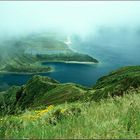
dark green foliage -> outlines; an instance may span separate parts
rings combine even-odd
[[[79,85],[70,83],[66,84],[61,84],[57,81],[48,77],[36,76],[33,77],[33,78],[28,81],[26,85],[16,88],[16,90],[12,89],[9,90],[0,95],[2,96],[1,99],[0,104],[1,102],[1,107],[6,106],[6,108],[8,108],[10,113],[17,113],[16,107],[17,108],[19,108],[24,109],[29,107],[31,108],[35,107],[44,106],[52,104],[60,104],[66,102],[71,102],[82,99],[84,96],[86,92],[86,88]],[[10,107],[10,108],[7,107],[11,106]]]
[[[70,61],[85,62],[93,62],[98,63],[98,60],[95,59],[88,55],[84,54],[76,53],[73,52],[69,53],[63,53],[53,54],[49,55],[51,54],[47,54],[41,55],[43,54],[39,55],[41,54],[36,55],[37,59],[42,60],[40,61],[45,61],[43,60],[51,62],[53,61],[57,62],[62,61]]]
[[[137,136],[140,132],[140,118],[139,120],[140,114],[140,107],[132,101],[130,104],[128,109],[126,113],[123,117],[121,121],[122,125],[124,125],[127,131],[135,133]]]
[[[20,66],[22,65],[8,65],[3,69],[2,70],[2,71],[6,70],[7,72],[22,73],[43,73],[44,71],[44,73],[52,70],[51,69],[50,67],[40,66],[26,65],[27,64]]]
[[[70,107],[66,109],[60,108],[59,108],[52,113],[49,119],[49,123],[55,125],[58,123],[62,120],[67,119],[70,117],[75,116],[79,116],[80,115],[82,111],[81,108],[75,107]]]
[[[76,84],[61,84],[57,81],[48,77],[36,76],[35,76],[27,82],[27,84],[23,86],[13,94],[15,94],[15,99],[14,101],[15,105],[20,107],[23,109],[27,108],[28,107],[33,107],[44,106],[52,104],[60,104],[66,102],[71,102],[82,99],[85,95],[86,91],[85,88]],[[10,94],[9,95],[10,97]]]
[[[19,54],[21,55],[16,54],[18,55],[14,56],[10,59],[5,62],[0,69],[1,72],[7,72],[22,73],[38,73],[47,72],[52,70],[51,68],[47,66],[43,66],[40,64],[36,64],[37,59],[32,55],[26,54]]]
[[[140,66],[128,66],[115,71],[106,76],[100,78],[97,82],[95,86],[93,87],[95,91],[93,95],[93,99],[98,100],[102,99],[103,98],[107,98],[109,96],[121,96],[125,93],[124,92],[129,90],[130,89],[135,89],[139,87],[140,87]]]
[[[52,89],[56,87],[56,84],[60,83],[48,77],[35,76],[30,80],[28,81],[21,93],[22,97],[19,99],[18,104],[22,105],[24,108],[25,106],[28,107],[30,105],[34,104],[34,100],[38,100],[36,101],[42,103],[37,99],[41,97],[39,96],[44,96],[45,93]]]
[[[16,109],[15,105],[16,101],[17,91],[21,88],[18,86],[14,86],[10,88],[6,91],[0,92],[0,111],[1,109],[0,113],[1,115],[7,113],[11,113],[12,108],[13,109]]]

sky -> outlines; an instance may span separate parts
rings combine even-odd
[[[91,28],[93,30],[101,26],[110,26],[114,27],[125,26],[132,27],[139,26],[140,22],[140,17],[139,19],[140,11],[140,1],[0,1],[0,35],[15,34],[23,33],[42,30],[47,30],[51,28],[62,30],[69,32],[82,34],[90,32]]]

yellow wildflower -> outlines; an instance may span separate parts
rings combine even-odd
[[[39,118],[43,115],[50,111],[51,110],[53,110],[51,109],[55,106],[51,105],[46,108],[47,109],[35,111],[36,114],[32,115],[25,115],[21,117],[22,119],[29,120],[35,120]]]
[[[38,111],[37,116],[41,116],[46,113],[50,111],[51,110],[53,110],[51,109],[55,106],[51,105],[50,106],[43,110]]]
[[[59,112],[64,113],[66,109],[61,109],[61,111]]]

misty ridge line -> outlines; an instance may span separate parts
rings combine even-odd
[[[14,56],[22,54],[23,55],[26,51],[30,45],[28,43],[28,39],[30,42],[33,38],[33,42],[36,39],[41,42],[42,41],[37,39],[40,38],[41,38],[45,40],[57,39],[63,41],[69,36],[73,39],[73,36],[76,35],[78,39],[77,41],[76,39],[76,43],[81,43],[81,50],[82,48],[82,43],[89,43],[91,47],[97,47],[109,50],[113,50],[112,51],[121,53],[125,51],[130,52],[135,50],[140,50],[140,40],[139,42],[140,34],[140,28],[138,27],[133,28],[123,27],[116,27],[118,28],[112,27],[107,27],[103,26],[93,31],[92,30],[84,36],[76,33],[68,33],[58,30],[51,30],[51,29],[47,31],[39,31],[27,33],[21,33],[17,35],[8,36],[8,34],[6,38],[1,38],[0,43],[0,54],[1,62],[13,57]],[[74,46],[73,44],[73,48],[75,49]],[[33,49],[34,49],[33,45],[32,48]],[[83,46],[86,47],[86,45]],[[138,51],[136,51],[137,54]]]

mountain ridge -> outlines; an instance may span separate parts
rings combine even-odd
[[[132,90],[139,91],[140,83],[140,75],[139,70],[140,72],[140,66],[128,66],[130,67],[125,67],[115,71],[107,75],[100,78],[95,85],[91,88],[86,87],[73,83],[60,83],[60,82],[48,77],[45,77],[37,75],[33,76],[27,83],[19,88],[13,88],[14,96],[14,102],[13,106],[17,105],[24,108],[42,106],[44,106],[52,104],[61,104],[67,102],[74,102],[78,100],[82,100],[80,101],[87,100],[100,101],[100,100],[112,97],[118,96],[122,96],[127,93],[127,91]],[[10,95],[11,94],[8,94],[13,89],[9,89],[10,91],[6,91],[2,93],[5,93],[0,95],[2,96],[3,94],[3,100],[5,97],[5,103],[6,101]]]

